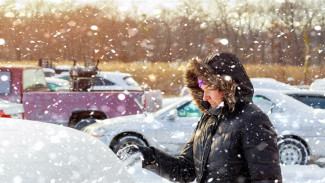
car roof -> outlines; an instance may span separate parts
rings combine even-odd
[[[254,81],[264,81],[271,82],[275,82],[278,81],[273,78],[252,78],[249,80]]]
[[[325,91],[319,90],[286,90],[281,92],[283,92],[283,93],[291,95],[297,94],[298,95],[302,95],[317,96],[324,96],[325,98]]]
[[[77,130],[70,128],[58,125],[35,121],[12,119],[0,119],[1,126],[0,131],[0,138],[3,139],[0,145],[1,152],[0,164],[2,164],[0,182],[8,182],[13,180],[18,177],[26,182],[36,182],[41,179],[44,182],[50,182],[53,180],[61,180],[58,182],[82,182],[86,180],[90,182],[96,182],[101,179],[104,182],[122,182],[120,183],[134,182],[132,177],[123,166],[109,147],[105,145],[99,140]]]
[[[299,90],[299,88],[282,82],[276,80],[272,78],[252,78],[250,79],[252,83],[254,88],[264,88],[268,89],[285,90]]]
[[[123,73],[118,71],[112,72],[103,71],[99,71],[98,74],[98,75],[103,76],[105,75],[110,76],[111,75],[124,77],[127,76],[131,76],[131,74],[127,73]]]
[[[51,68],[43,68],[41,69],[45,72],[48,72],[55,73],[55,70]]]

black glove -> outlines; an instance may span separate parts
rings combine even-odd
[[[130,145],[128,146],[127,146],[117,152],[117,156],[123,161],[127,160],[127,159],[133,155],[134,155],[139,152],[140,152],[143,158],[142,165],[144,167],[147,165],[155,163],[154,150],[152,148],[140,145]],[[129,163],[130,165],[132,164],[130,163]],[[136,158],[135,160],[137,160]]]

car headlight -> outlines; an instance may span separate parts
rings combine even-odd
[[[96,137],[100,137],[104,135],[107,130],[106,129],[104,126],[94,127],[90,125],[91,126],[86,127],[82,130],[83,132],[93,136]]]
[[[91,133],[91,135],[95,137],[99,137],[103,136],[106,132],[106,128],[104,127],[100,127],[93,129]]]

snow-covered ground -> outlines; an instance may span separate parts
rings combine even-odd
[[[320,168],[319,166],[315,164],[310,164],[312,165],[304,165],[306,166],[298,165],[291,165],[281,166],[282,171],[283,181],[285,183],[325,183],[325,168]],[[153,173],[141,168],[141,163],[138,163],[128,169],[129,173],[133,174],[133,175],[138,183],[169,183],[171,182],[167,180],[160,177]]]

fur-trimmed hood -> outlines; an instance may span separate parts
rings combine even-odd
[[[254,91],[252,84],[243,66],[239,60],[235,55],[228,53],[221,53],[220,55],[216,54],[209,57],[204,60],[192,59],[189,63],[186,69],[184,79],[185,77],[185,82],[197,106],[202,112],[206,113],[208,109],[202,105],[203,99],[203,90],[199,87],[198,82],[198,78],[199,78],[208,85],[215,89],[220,89],[223,93],[224,101],[226,107],[227,105],[232,112],[234,110],[236,103],[251,101]]]

